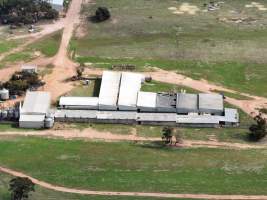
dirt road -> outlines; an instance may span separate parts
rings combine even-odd
[[[58,97],[70,91],[73,87],[72,83],[65,81],[69,78],[76,74],[76,67],[79,66],[68,58],[68,46],[75,28],[76,24],[78,24],[80,19],[80,15],[79,15],[81,7],[83,0],[73,0],[70,6],[67,14],[65,19],[64,26],[61,43],[57,54],[53,60],[54,67],[53,72],[49,75],[45,77],[46,86],[45,84],[45,90],[51,92],[53,102],[56,101]]]
[[[114,196],[120,196],[139,197],[170,198],[177,198],[175,199],[184,198],[197,199],[218,200],[266,200],[267,196],[263,195],[220,195],[198,194],[182,194],[160,193],[156,193],[134,192],[126,192],[104,191],[82,190],[80,189],[68,188],[51,184],[37,179],[20,172],[3,167],[0,167],[0,172],[2,172],[13,176],[20,177],[25,177],[29,178],[32,182],[41,187],[55,191],[67,193],[77,194],[88,195]]]
[[[34,136],[50,138],[78,139],[95,140],[102,140],[106,142],[128,141],[143,142],[161,141],[162,139],[159,137],[143,137],[136,135],[135,131],[132,132],[132,134],[114,134],[109,132],[98,131],[94,129],[88,128],[81,131],[76,129],[62,130],[50,130],[36,131],[14,132],[0,132],[0,136]],[[183,140],[182,143],[177,144],[176,148],[197,148],[201,147],[210,148],[233,149],[262,149],[267,148],[267,145],[263,144],[259,144],[255,145],[251,144],[233,143],[227,142],[212,141],[191,140]]]

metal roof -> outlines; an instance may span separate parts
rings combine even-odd
[[[219,124],[221,118],[220,116],[206,115],[177,115],[177,119],[176,121],[177,123],[186,124]]]
[[[45,115],[35,115],[25,114],[21,114],[20,117],[19,121],[22,122],[44,122],[45,118]]]
[[[156,101],[156,105],[157,107],[168,108],[176,108],[176,97],[177,99],[176,95],[172,94],[170,94],[158,93],[157,96]]]
[[[118,104],[120,110],[136,110],[137,108],[136,106],[137,102],[138,92],[139,92],[141,88],[142,80],[144,78],[142,74],[132,73],[127,72],[123,72],[122,75],[120,89]]]
[[[224,117],[224,120],[223,121],[227,122],[238,123],[239,121],[239,117],[238,110],[236,109],[225,108],[225,113],[223,117]]]
[[[196,94],[178,93],[177,96],[177,101],[176,105],[177,111],[178,113],[191,112],[198,112],[198,95]]]
[[[119,91],[121,77],[121,73],[119,72],[104,71],[102,76],[102,80],[101,85],[99,97],[99,105],[101,110],[101,106],[105,106],[110,107],[116,110]]]
[[[223,112],[224,108],[223,101],[223,96],[218,94],[207,94],[202,93],[200,94],[199,95],[199,111],[202,112]]]
[[[148,108],[156,108],[156,105],[157,93],[147,92],[138,92],[137,107],[139,108],[143,107]]]
[[[51,99],[50,93],[48,92],[42,92],[38,91],[36,92],[32,92],[28,91],[24,100],[23,106],[21,110],[21,113],[24,114],[46,114],[48,111],[50,107]]]
[[[37,69],[37,65],[36,65],[25,64],[21,66],[21,69],[24,70],[30,70],[28,69],[32,70],[32,69],[36,70]]]
[[[96,119],[96,115],[97,111],[95,110],[57,110],[55,113],[55,118],[71,118],[88,119]]]
[[[97,119],[101,119],[114,120],[119,120],[117,119],[126,120],[136,120],[136,114],[137,114],[136,112],[124,111],[99,111],[97,114]]]
[[[137,121],[142,121],[159,122],[176,122],[176,118],[177,114],[175,113],[137,113]]]
[[[97,97],[61,97],[59,103],[60,106],[98,106],[99,98]]]

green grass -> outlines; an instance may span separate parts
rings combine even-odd
[[[0,143],[0,164],[23,172],[45,181],[64,186],[98,190],[127,191],[186,193],[232,194],[267,194],[265,182],[266,178],[267,164],[266,150],[234,150],[212,149],[198,148],[200,149],[175,149],[163,148],[156,145],[150,144],[112,143],[58,140],[31,138],[22,138],[16,137],[16,141],[10,138],[1,138]]]
[[[239,94],[240,93],[234,93],[228,92],[217,90],[213,90],[213,92],[225,94],[224,95],[227,97],[233,98],[239,100],[253,100],[253,98]]]
[[[6,123],[8,124],[0,124],[0,132],[15,131],[24,131],[22,129],[18,128],[16,124],[12,124]]]
[[[4,58],[2,62],[5,63],[11,63],[23,61],[26,62],[30,61],[33,57],[32,53],[28,51],[25,51],[21,52],[13,53],[9,55],[8,55]]]
[[[183,86],[171,84],[155,81],[151,81],[153,82],[143,84],[141,90],[141,91],[150,92],[181,92],[181,90],[186,90],[187,93],[199,93],[199,91],[193,89],[185,86]]]
[[[45,189],[38,186],[35,186],[35,192],[32,192],[29,199],[32,200],[83,200],[151,200],[156,198],[152,198],[132,197],[126,197],[102,196],[84,195],[80,195],[65,193],[57,192],[50,190]],[[10,200],[10,194],[8,190],[9,186],[9,182],[13,177],[3,174],[0,173],[0,199],[3,200]],[[165,200],[162,198],[157,198],[157,199],[161,200]]]
[[[100,80],[91,80],[89,85],[84,85],[80,84],[78,85],[72,90],[67,94],[67,96],[71,96],[86,97],[86,96],[91,97],[98,97],[100,88],[101,82]]]
[[[21,42],[20,40],[7,40],[5,42],[3,38],[3,41],[0,42],[0,54],[10,51],[12,49],[17,47]]]
[[[234,1],[226,0],[219,11],[205,13],[201,12],[194,15],[174,15],[167,9],[170,7],[179,7],[182,2],[169,0],[164,1],[158,0],[147,1],[139,0],[134,1],[126,0],[97,0],[95,5],[89,4],[83,7],[83,13],[87,16],[93,15],[97,7],[105,5],[111,10],[112,19],[102,23],[94,24],[90,22],[84,26],[88,26],[88,35],[82,38],[73,38],[70,47],[75,53],[75,59],[80,62],[91,62],[97,67],[111,68],[112,64],[132,64],[136,65],[138,70],[149,70],[148,66],[153,66],[162,68],[168,70],[173,70],[196,79],[204,78],[212,82],[217,83],[241,92],[245,92],[267,97],[267,85],[264,84],[267,77],[266,66],[267,40],[266,36],[267,32],[267,28],[261,25],[267,22],[267,12],[257,11],[257,9],[249,9],[244,6],[252,2],[248,0],[238,0]],[[238,24],[234,23],[220,22],[218,18],[247,18],[257,19],[255,22]],[[203,10],[203,0],[188,0],[188,2],[197,6]],[[267,7],[266,1],[258,1]]]
[[[62,31],[58,31],[54,33],[41,39],[34,43],[28,46],[27,49],[30,51],[39,51],[43,54],[48,57],[50,57],[54,56],[57,52],[61,41]]]

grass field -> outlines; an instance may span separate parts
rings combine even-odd
[[[233,1],[227,0],[221,5],[220,10],[212,12],[203,12],[204,9],[203,4],[208,2],[201,0],[176,1],[168,0],[165,1],[157,0],[146,1],[140,0],[133,1],[129,0],[95,0],[96,4],[85,5],[82,12],[87,16],[93,15],[97,7],[102,6],[108,7],[111,11],[112,19],[106,22],[97,24],[88,22],[88,35],[82,38],[73,38],[70,49],[75,51],[76,59],[80,62],[88,62],[95,63],[95,66],[109,68],[114,64],[133,64],[137,65],[138,69],[147,69],[147,66],[153,66],[162,68],[168,70],[173,70],[197,79],[203,78],[213,82],[221,84],[239,91],[246,92],[263,96],[267,96],[267,85],[264,84],[267,77],[266,67],[267,39],[266,37],[267,31],[265,24],[267,24],[267,11],[260,11],[255,8],[246,8],[245,5],[252,2],[249,0],[237,0]],[[194,15],[190,15],[186,14],[178,15],[173,14],[168,8],[181,6],[183,2],[189,2],[201,10]],[[236,19],[245,19],[241,23],[229,22]],[[266,1],[259,0],[260,3],[267,7]]]
[[[42,180],[65,186],[99,190],[138,191],[170,192],[175,193],[198,193],[221,194],[267,194],[265,182],[266,178],[267,163],[266,150],[244,150],[200,149],[174,149],[162,148],[152,144],[111,143],[76,141],[71,141],[31,138],[32,137],[24,138],[6,138],[2,137],[0,141],[0,164],[24,172]]]
[[[58,31],[54,33],[41,39],[38,41],[32,44],[27,47],[27,50],[32,51],[39,51],[43,54],[48,57],[50,57],[54,56],[57,52],[61,41],[62,31]]]
[[[59,192],[55,192],[50,190],[47,190],[37,186],[35,186],[35,192],[31,193],[30,200],[152,200],[155,198],[150,198],[130,197],[122,197],[102,196],[93,196],[69,194]],[[7,175],[1,174],[0,172],[0,199],[3,200],[10,200],[10,195],[8,191],[9,186],[8,185],[8,184],[12,177]],[[157,199],[161,200],[165,200],[166,199],[160,198]],[[189,200],[191,199],[186,199]]]
[[[12,49],[17,47],[21,42],[20,40],[6,40],[2,38],[1,39],[2,41],[0,43],[0,55],[3,53],[10,51]]]

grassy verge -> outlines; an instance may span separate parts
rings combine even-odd
[[[57,52],[61,41],[62,31],[58,31],[54,33],[45,37],[30,45],[27,48],[28,51],[39,51],[43,54],[48,57],[50,57],[54,56]]]
[[[98,97],[101,83],[101,80],[91,80],[89,84],[90,85],[83,85],[80,83],[72,90],[67,94],[67,96],[71,96],[86,97]]]
[[[151,200],[155,198],[130,197],[123,197],[103,196],[84,195],[68,194],[45,189],[38,186],[35,186],[35,192],[31,193],[30,198],[30,200],[46,200],[50,199],[65,200]],[[0,173],[0,199],[3,200],[10,200],[10,194],[8,190],[9,186],[9,182],[13,177],[3,174]],[[163,198],[159,198],[159,200],[164,200]]]
[[[175,149],[163,148],[153,144],[109,143],[55,140],[32,138],[17,138],[15,140],[8,138],[2,138],[0,142],[0,164],[18,170],[25,172],[35,177],[55,184],[73,187],[99,190],[156,192],[189,193],[230,194],[266,194],[265,185],[267,165],[266,150],[236,150],[206,149],[202,148],[196,149]]]
[[[12,49],[17,47],[21,42],[20,40],[12,40],[4,41],[4,38],[3,41],[0,42],[0,55],[3,53],[10,51]]]
[[[184,86],[177,85],[165,83],[156,81],[153,81],[149,83],[144,83],[142,86],[141,91],[150,92],[181,92],[181,90],[185,90],[188,93],[199,93],[198,91],[188,87]]]

